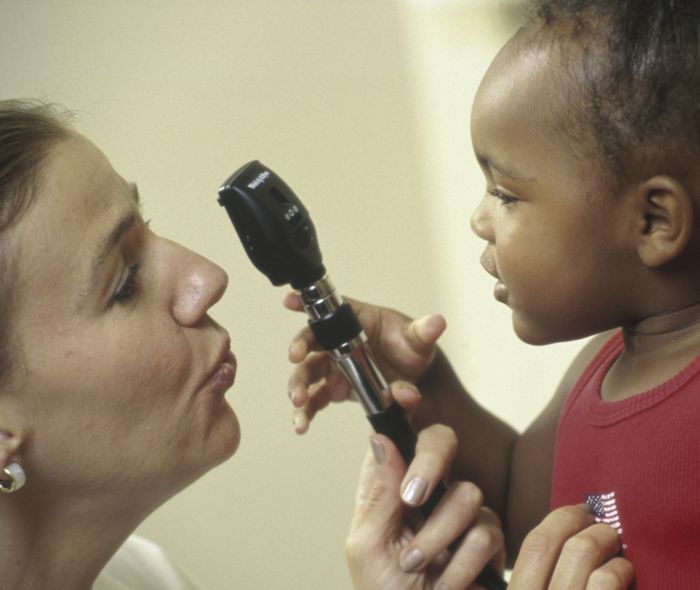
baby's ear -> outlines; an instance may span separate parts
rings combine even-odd
[[[637,219],[637,250],[641,260],[647,267],[657,268],[678,257],[685,249],[692,236],[693,224],[693,201],[685,186],[674,177],[659,175],[648,179],[633,188]]]

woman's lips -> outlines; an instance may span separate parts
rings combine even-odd
[[[236,359],[230,348],[230,341],[227,340],[224,346],[213,369],[204,383],[204,389],[212,388],[218,392],[223,393],[227,390],[234,384],[235,380],[237,365]]]
[[[225,386],[227,390],[235,383],[236,367],[237,367],[236,360],[230,350],[226,357],[208,380],[218,385]]]

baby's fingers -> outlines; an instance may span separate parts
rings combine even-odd
[[[391,396],[408,414],[418,406],[422,398],[421,394],[416,387],[412,383],[404,381],[395,381],[389,385]]]
[[[293,423],[296,434],[303,434],[308,431],[310,424],[317,412],[328,406],[332,402],[337,402],[346,399],[350,394],[350,389],[343,377],[338,373],[331,373],[328,378],[316,383],[304,390],[304,403],[300,404],[294,409],[293,416]]]
[[[297,333],[290,343],[288,351],[288,358],[291,363],[296,364],[303,362],[310,353],[315,351],[316,352],[323,350],[318,343],[310,328],[306,327]]]
[[[289,397],[295,407],[300,407],[308,401],[310,388],[323,381],[328,385],[339,390],[334,395],[335,399],[340,400],[348,397],[350,393],[349,385],[335,365],[329,355],[321,353],[313,353],[307,357],[306,361],[295,367],[288,381],[287,389]]]
[[[303,304],[299,295],[295,292],[289,292],[285,294],[282,302],[284,307],[292,311],[303,311]]]
[[[431,355],[437,341],[444,332],[447,325],[443,316],[439,314],[431,314],[412,321],[406,326],[406,340],[414,352],[421,355]]]

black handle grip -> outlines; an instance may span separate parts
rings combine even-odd
[[[367,417],[377,433],[384,434],[394,442],[407,465],[411,462],[415,455],[417,436],[407,419],[401,407],[394,403],[382,412]],[[507,585],[500,575],[489,566],[486,566],[477,578],[477,582],[488,590],[505,590]],[[445,485],[441,481],[436,486],[430,497],[419,509],[420,513],[427,518],[434,509],[446,491]],[[449,547],[454,550],[458,546],[462,539],[461,536]]]

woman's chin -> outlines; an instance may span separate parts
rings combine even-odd
[[[238,448],[240,443],[241,435],[240,427],[238,419],[234,411],[227,402],[224,411],[225,415],[216,424],[215,431],[211,432],[208,438],[207,445],[212,453],[214,461],[212,466],[217,465],[227,460],[234,455]]]

